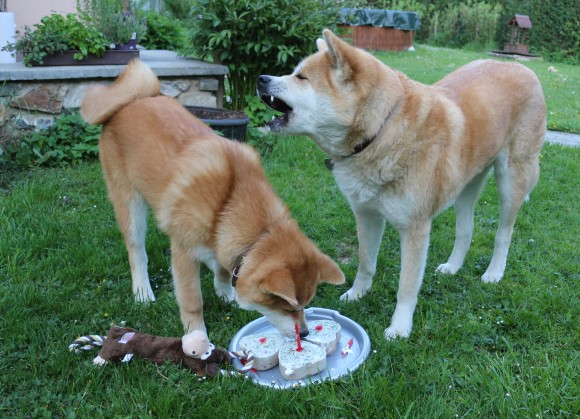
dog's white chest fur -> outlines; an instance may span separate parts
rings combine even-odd
[[[342,192],[346,197],[352,207],[357,208],[363,208],[367,211],[373,211],[382,214],[393,226],[398,227],[406,226],[410,221],[409,213],[408,209],[410,204],[408,195],[397,193],[383,183],[379,183],[379,179],[371,179],[364,173],[351,169],[350,164],[345,162],[336,165],[333,171],[336,180]]]

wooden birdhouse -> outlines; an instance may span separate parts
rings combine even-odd
[[[532,24],[529,16],[516,14],[508,21],[507,25],[511,27],[511,33],[510,42],[505,44],[503,50],[504,53],[511,53],[528,55],[529,51],[528,47],[525,43],[528,30],[532,28]]]

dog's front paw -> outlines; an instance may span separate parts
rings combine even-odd
[[[436,272],[440,273],[445,274],[453,275],[456,274],[460,267],[449,263],[439,265],[436,269]]]
[[[341,295],[340,300],[343,301],[354,301],[358,300],[367,294],[368,294],[369,290],[360,290],[353,288],[352,288],[348,290],[348,291]]]
[[[384,334],[385,340],[392,340],[398,338],[408,338],[412,330],[413,324],[413,314],[414,308],[409,307],[403,304],[397,304],[390,326],[385,330]]]
[[[481,278],[484,283],[497,283],[502,279],[503,275],[503,273],[491,272],[488,270],[483,274],[482,278]]]
[[[153,302],[156,300],[152,290],[149,286],[148,288],[138,288],[138,289],[134,291],[134,297],[136,302],[139,303],[144,303]]]
[[[384,330],[384,336],[386,340],[393,340],[399,338],[408,338],[412,329],[409,327],[402,327],[395,325],[391,325],[391,326]]]

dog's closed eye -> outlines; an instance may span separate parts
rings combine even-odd
[[[297,75],[296,73],[296,77],[300,80],[307,80],[307,76],[306,78],[302,73],[298,73]]]

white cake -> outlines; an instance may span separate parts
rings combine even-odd
[[[309,334],[303,339],[307,341],[322,347],[325,351],[327,356],[332,355],[335,351],[341,336],[341,327],[339,323],[331,320],[315,320],[307,322]]]
[[[240,348],[245,351],[251,351],[254,357],[253,368],[259,371],[267,370],[274,367],[278,364],[278,353],[281,347],[286,343],[286,339],[281,334],[275,333],[266,333],[262,334],[255,334],[246,336],[240,339],[239,344]]]
[[[279,367],[282,377],[289,380],[297,380],[312,375],[316,374],[326,369],[326,351],[321,347],[308,342],[301,342],[302,351],[297,351],[297,345],[295,341],[290,341],[280,348],[278,356],[279,360]]]

